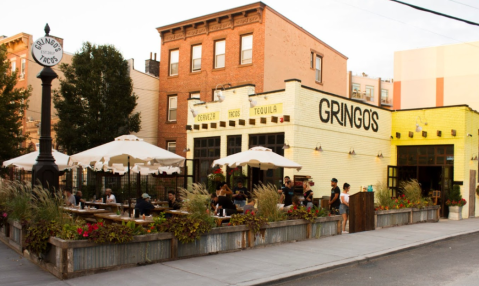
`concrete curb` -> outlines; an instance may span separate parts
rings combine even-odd
[[[404,246],[393,248],[387,250],[376,252],[366,256],[364,255],[337,261],[316,266],[300,270],[296,270],[288,273],[271,277],[236,284],[236,285],[243,286],[257,285],[261,286],[266,285],[275,285],[279,283],[283,283],[301,278],[304,278],[308,276],[312,276],[327,272],[344,268],[384,257],[403,252],[438,242],[447,240],[475,233],[479,233],[479,229],[466,231],[423,241],[409,244]]]

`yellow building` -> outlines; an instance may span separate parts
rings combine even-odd
[[[478,146],[479,115],[466,106],[459,106],[428,109],[393,111],[318,90],[302,85],[300,79],[285,80],[285,89],[255,95],[253,84],[223,90],[223,101],[205,102],[190,98],[187,131],[187,159],[196,159],[199,165],[196,181],[206,182],[206,176],[214,170],[211,165],[214,160],[260,145],[270,148],[275,152],[302,165],[302,170],[283,169],[263,171],[253,168],[242,172],[248,176],[249,185],[260,182],[280,185],[284,176],[289,175],[294,181],[309,175],[314,183],[313,189],[315,197],[329,196],[330,192],[330,182],[333,177],[338,179],[340,187],[346,182],[351,184],[351,193],[357,193],[362,186],[374,185],[388,182],[388,169],[390,180],[418,179],[422,185],[426,196],[430,188],[447,192],[454,183],[461,185],[462,195],[468,202],[462,213],[464,217],[475,216],[475,184],[478,166],[477,156]],[[415,153],[415,159],[409,159],[409,150]],[[391,184],[392,192],[398,184]]]

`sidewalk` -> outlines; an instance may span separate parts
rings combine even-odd
[[[0,276],[9,278],[0,280],[0,285],[8,281],[8,285],[146,285],[151,283],[159,285],[250,285],[274,283],[293,276],[301,276],[307,273],[319,272],[404,250],[416,247],[433,242],[479,231],[479,219],[468,219],[460,221],[442,220],[438,223],[425,223],[330,237],[293,243],[287,243],[268,247],[180,260],[104,273],[62,281],[57,280],[54,276],[41,270],[26,260],[22,258],[24,266],[15,268],[8,265],[17,263],[3,257],[19,256],[0,242]]]

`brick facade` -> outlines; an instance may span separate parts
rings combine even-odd
[[[293,77],[303,79],[307,82],[314,82],[315,71],[311,68],[310,58],[313,51],[324,57],[323,70],[332,71],[325,77],[325,82],[317,84],[316,88],[346,96],[347,83],[346,74],[346,57],[261,2],[252,4],[157,28],[162,39],[159,84],[160,86],[158,120],[158,146],[166,149],[168,141],[176,141],[176,153],[182,156],[187,156],[182,150],[186,148],[186,123],[189,106],[188,100],[192,92],[200,92],[200,101],[209,102],[214,100],[213,91],[218,84],[218,89],[251,84],[255,86],[254,92],[259,93],[281,88],[285,79]],[[252,63],[241,64],[241,36],[253,34]],[[214,69],[215,41],[225,39],[225,68]],[[201,71],[192,72],[192,46],[202,44]],[[177,121],[168,122],[168,97],[177,95]],[[178,75],[169,76],[171,50],[179,50]],[[279,33],[273,28],[279,23],[288,28],[287,33]],[[266,48],[282,44],[282,49]],[[300,40],[291,42],[292,38]]]

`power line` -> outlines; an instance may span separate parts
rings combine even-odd
[[[432,33],[442,37],[450,39],[476,48],[479,48],[479,46],[460,40],[429,30],[418,26],[401,21],[384,15],[380,14],[376,12],[359,7],[352,5],[348,3],[344,3],[341,1],[336,1],[344,5],[347,5],[357,9],[365,11],[390,20],[398,22],[405,25],[409,25],[418,29]]]
[[[444,17],[464,22],[471,25],[479,26],[479,23],[474,22],[452,16],[438,12],[424,8],[414,5],[400,1],[396,0],[389,0],[393,2],[394,2],[422,11],[430,13]]]
[[[478,9],[479,11],[479,8],[474,6],[463,3],[457,1],[451,0],[449,0],[449,1],[459,4],[470,7],[476,9]]]

